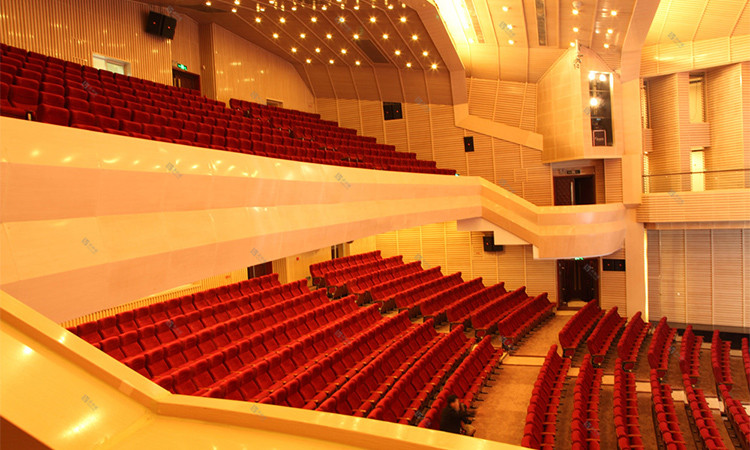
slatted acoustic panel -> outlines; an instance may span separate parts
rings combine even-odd
[[[627,308],[626,272],[618,271],[603,271],[600,259],[599,267],[600,304],[602,308],[608,309],[617,306],[620,314],[624,315],[628,313]],[[606,259],[625,259],[625,250],[623,249],[604,257]]]
[[[187,16],[181,16],[176,31],[175,37],[172,41],[144,33],[146,17],[152,7],[144,3],[125,0],[51,0],[39,1],[17,0],[1,0],[0,7],[2,11],[2,26],[0,30],[0,39],[3,43],[86,65],[92,65],[92,52],[130,62],[133,76],[172,85],[172,60],[177,60],[196,70],[200,67],[197,36],[198,24]],[[166,14],[165,8],[155,8]]]
[[[496,253],[492,252],[484,252],[483,239],[484,234],[480,232],[470,232],[471,257],[472,273],[470,277],[464,277],[465,280],[481,276],[485,285],[490,285],[498,282],[498,257]]]
[[[505,283],[506,289],[511,290],[516,289],[526,284],[526,249],[522,246],[505,246],[504,251],[496,256],[498,260],[498,278]],[[530,295],[532,291],[528,291]]]
[[[745,81],[742,85],[743,95],[742,93],[743,103],[742,107],[744,124],[743,123],[744,135],[743,139],[745,144],[744,167],[749,170],[750,168],[750,81]],[[750,80],[750,61],[742,62],[742,80]],[[744,186],[750,188],[750,170],[745,173],[745,179]],[[748,16],[750,19],[750,12],[748,12]]]
[[[549,206],[553,204],[553,182],[550,167],[541,163],[542,152],[523,146],[521,149],[522,163],[525,173],[525,178],[523,190],[523,197],[527,200],[539,206]]]
[[[311,112],[314,106],[312,93],[307,87],[297,71],[291,63],[255,45],[241,37],[218,25],[212,24],[211,29],[214,51],[214,66],[217,100],[228,103],[230,98],[239,98],[248,100],[265,102],[266,98],[283,102],[283,107]]]
[[[621,203],[623,200],[623,184],[622,161],[621,159],[608,159],[603,161],[604,169],[604,175],[603,179],[604,183],[605,201],[607,203]],[[599,200],[599,181],[597,178],[597,203]]]
[[[228,273],[217,275],[191,283],[187,285],[181,286],[143,298],[132,301],[116,307],[88,314],[78,318],[61,323],[62,327],[68,327],[95,320],[129,310],[165,301],[209,289],[240,282],[247,279],[247,269],[243,268]]]
[[[743,107],[742,67],[739,63],[710,70],[705,73],[706,85],[706,117],[711,130],[710,148],[705,150],[705,166],[707,171],[714,171],[738,169],[745,167],[746,154],[750,148],[750,143],[745,141],[747,130],[745,129],[744,114],[739,113]],[[745,187],[743,172],[733,172],[711,173],[706,174],[705,181],[705,189],[722,189],[741,188]]]
[[[445,252],[446,256],[446,271],[443,273],[453,273],[459,271],[463,273],[472,273],[472,257],[471,234],[466,232],[457,231],[457,225],[455,221],[445,223],[444,244],[446,248]]]
[[[431,120],[435,159],[438,167],[455,169],[461,175],[468,175],[467,160],[463,147],[463,140],[464,134],[463,129],[455,127],[453,110],[452,106],[435,104],[430,105],[431,113]]]
[[[421,246],[421,259],[431,267],[440,266],[444,268],[448,268],[448,261],[446,239],[446,223],[434,223],[436,224],[425,225],[420,227]],[[448,273],[446,270],[444,273]]]
[[[339,122],[339,117],[337,101],[332,98],[317,98],[316,101],[317,109],[317,113],[321,115],[321,119],[326,120],[332,121]]]
[[[382,103],[377,101],[360,101],[360,108],[362,127],[361,135],[372,136],[376,138],[378,142],[389,144],[389,142],[385,139],[384,128],[384,123]]]
[[[524,248],[524,252],[526,271],[526,278],[525,282],[528,292],[538,294],[546,291],[551,302],[557,302],[557,265],[556,260],[547,260],[533,259],[533,250],[531,245],[527,245],[522,247]]]
[[[432,132],[430,122],[431,108],[428,103],[420,98],[420,103],[406,103],[402,105],[408,122],[409,144],[409,151],[415,153],[418,159],[425,160],[434,160]]]
[[[466,158],[468,165],[468,175],[482,177],[491,182],[496,184],[495,173],[495,154],[493,150],[493,138],[485,135],[475,135],[468,133],[467,135],[474,135],[474,152],[466,153]]]
[[[381,256],[384,258],[395,256],[402,254],[399,250],[398,239],[398,231],[393,231],[389,232],[376,235],[376,249],[381,251]]]
[[[665,315],[677,323],[692,323],[728,327],[747,327],[750,323],[750,294],[749,283],[750,245],[747,241],[750,236],[750,229],[715,229],[711,230],[648,230],[649,307],[651,319]]]
[[[517,195],[525,198],[523,192],[523,186],[525,178],[525,172],[521,170],[522,164],[521,152],[522,146],[511,142],[496,139],[494,140],[495,162],[495,176],[496,184]]]
[[[395,146],[397,151],[403,152],[407,152],[409,148],[409,139],[407,125],[407,121],[402,119],[400,120],[395,120],[383,121],[385,141],[389,144]],[[403,104],[402,106],[402,115],[403,113]],[[381,115],[382,117],[382,110]]]
[[[469,103],[469,114],[484,118],[484,119],[493,120],[496,103],[496,97],[498,85],[497,81],[475,78],[467,78],[466,80]]]
[[[336,102],[338,110],[338,121],[340,126],[353,129],[362,129],[361,116],[359,109],[359,102]]]
[[[683,74],[674,74],[649,80],[649,106],[652,135],[653,150],[649,153],[649,168],[651,174],[664,174],[684,172],[689,172],[689,153],[683,164],[681,155],[689,152],[689,147],[680,140],[681,110],[681,90],[684,90],[684,96],[687,97],[687,76]],[[652,176],[649,181],[651,192],[659,192],[682,191],[683,187],[679,177],[666,177]],[[686,110],[688,103],[682,103]],[[685,184],[684,188],[689,190],[689,185]]]
[[[357,90],[352,78],[352,71],[350,67],[328,66],[327,64],[324,69],[328,72],[335,95],[336,98],[357,98]]]
[[[604,160],[595,160],[592,162],[594,169],[595,192],[596,198],[596,204],[606,203],[605,196],[605,175]]]

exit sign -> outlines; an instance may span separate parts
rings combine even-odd
[[[176,66],[180,69],[187,71],[187,66],[183,64],[177,63]]]

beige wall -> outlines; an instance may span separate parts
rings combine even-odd
[[[146,16],[151,9],[167,14],[166,9],[126,0],[49,0],[39,1],[17,0],[0,0],[0,7],[3,15],[0,39],[7,44],[87,65],[92,65],[92,52],[130,62],[133,76],[172,85],[172,60],[187,65],[189,71],[198,73],[200,65],[200,58],[198,50],[198,24],[183,14],[178,22],[174,39],[168,40],[145,33]]]
[[[230,98],[236,98],[265,104],[267,98],[283,102],[284,107],[310,112],[314,110],[313,95],[292,64],[238,36],[218,25],[211,23],[209,36],[202,33],[201,39],[211,39],[214,86],[214,92],[206,92],[209,96],[228,103]],[[203,41],[200,45],[207,45]]]
[[[648,230],[648,283],[650,319],[656,320],[665,315],[672,322],[750,328],[750,229],[715,229],[711,230]]]

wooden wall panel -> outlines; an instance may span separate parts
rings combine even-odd
[[[409,142],[407,126],[407,120],[391,120],[387,121],[383,120],[383,123],[385,140],[388,144],[395,145],[397,151],[404,152],[409,152]],[[380,112],[382,118],[382,108]],[[353,102],[345,102],[349,104]]]
[[[145,33],[144,29],[148,12],[153,8],[167,14],[165,8],[154,8],[147,4],[125,0],[47,0],[43,1],[1,0],[0,5],[2,12],[2,26],[0,30],[0,39],[3,43],[86,65],[92,65],[92,54],[96,53],[130,62],[132,76],[172,85],[172,60],[179,60],[187,65],[191,71],[198,71],[200,58],[198,54],[198,24],[190,18],[183,16],[177,26],[175,40],[168,40]]]
[[[453,109],[451,106],[441,105],[430,105],[431,113],[431,118],[432,134],[434,141],[434,149],[435,159],[438,167],[455,169],[459,175],[468,175],[467,158],[463,148],[463,138],[465,134],[463,129],[455,127]]]
[[[446,222],[445,227],[444,244],[446,248],[445,254],[447,259],[446,264],[447,271],[451,273],[459,271],[463,273],[472,273],[472,263],[471,234],[466,232],[458,232],[456,222]]]
[[[420,103],[407,103],[403,105],[404,113],[408,121],[409,144],[409,151],[415,153],[418,159],[429,160],[434,160],[432,132],[430,117],[431,107],[424,101]]]
[[[211,24],[214,51],[216,88],[216,99],[228,103],[230,98],[236,98],[263,103],[268,99],[282,101],[286,108],[312,112],[315,107],[313,95],[292,64],[240,37],[220,26]]]
[[[459,270],[449,269],[447,257],[446,234],[446,223],[437,223],[421,227],[420,233],[421,239],[421,247],[420,258],[423,262],[423,267],[431,267],[440,266],[444,268],[443,273],[452,273]]]
[[[494,165],[494,153],[492,145],[493,138],[483,135],[474,135],[474,152],[466,153],[468,165],[468,175],[475,176],[480,176],[493,183],[496,183]]]
[[[467,86],[469,110],[469,114],[475,115],[489,120],[493,120],[498,82],[494,80],[486,80],[475,78],[467,78]]]
[[[688,73],[680,73],[656,78],[649,81],[649,103],[650,121],[652,132],[652,149],[649,153],[649,169],[651,174],[670,174],[690,171],[690,149],[688,144],[681,136],[681,128],[689,124],[688,111]],[[689,190],[689,176],[679,177],[667,177],[651,176],[649,182],[651,192],[664,192]]]
[[[745,136],[747,132],[743,115],[743,90],[742,65],[736,64],[706,71],[706,117],[710,127],[710,148],[705,151],[705,165],[707,171],[739,169],[745,167],[747,147],[750,143],[745,143]],[[741,188],[745,187],[745,174],[741,172],[715,174],[706,174],[705,189],[722,189]]]
[[[317,109],[317,113],[321,116],[322,119],[331,121],[340,122],[338,105],[335,99],[327,98],[320,98],[316,100]]]
[[[359,102],[335,102],[335,105],[338,109],[338,118],[337,120],[340,126],[353,129],[362,129],[361,115],[359,109]]]
[[[705,230],[690,229],[686,230],[648,230],[648,269],[650,318],[654,320],[666,315],[672,322],[701,324],[722,327],[748,327],[748,314],[750,310],[750,298],[748,294],[750,255],[750,246],[747,241],[750,229],[719,229]]]
[[[362,135],[372,136],[377,138],[378,142],[384,143],[388,143],[385,139],[382,103],[375,101],[361,101],[360,105],[362,128],[359,130]]]
[[[618,159],[609,159],[603,161],[604,165],[604,176],[606,181],[605,185],[606,195],[605,194],[606,203],[622,203],[623,199],[623,187],[622,160]],[[597,184],[597,190],[599,187]]]
[[[376,236],[376,250],[381,250],[381,256],[384,258],[395,256],[401,254],[398,247],[398,231],[392,231],[386,233],[380,234]]]

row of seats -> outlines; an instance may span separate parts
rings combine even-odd
[[[625,371],[624,366],[624,362],[618,358],[615,363],[614,370],[614,384],[613,399],[614,423],[618,446],[620,450],[640,449],[645,448],[639,422],[639,415],[635,373]]]
[[[563,394],[564,383],[571,363],[571,359],[561,357],[557,351],[557,345],[553,344],[547,354],[534,386],[527,413],[522,441],[521,445],[528,448],[539,449],[556,449],[556,439],[558,412]]]
[[[602,319],[598,323],[586,341],[587,347],[592,357],[592,362],[595,366],[599,366],[603,363],[608,352],[612,344],[617,338],[620,331],[627,322],[627,318],[619,316],[617,305],[606,312]]]
[[[526,301],[530,299],[526,292],[526,287],[523,286],[511,292],[507,292],[499,297],[493,299],[486,304],[476,305],[476,309],[470,312],[470,322],[475,331],[475,336],[480,337],[489,334],[493,334],[497,333],[497,324],[510,313],[523,305]]]
[[[676,334],[676,330],[668,326],[666,317],[662,317],[655,328],[649,347],[648,354],[648,361],[651,369],[655,370],[659,379],[662,379],[667,373],[670,355],[675,352],[675,348],[673,347],[672,343]]]
[[[362,304],[369,303],[369,291],[376,286],[384,285],[388,283],[396,283],[400,280],[404,280],[407,276],[416,274],[422,272],[421,261],[415,261],[407,264],[377,270],[369,274],[365,274],[347,281],[345,285],[347,293],[358,296],[358,303]]]
[[[442,338],[419,359],[393,386],[389,392],[384,395],[367,417],[387,421],[408,424],[413,422],[418,411],[434,398],[436,390],[455,369],[475,342],[466,338],[462,327],[458,327]]]
[[[121,361],[135,370],[145,369],[149,378],[164,377],[180,369],[184,365],[197,359],[208,359],[218,354],[228,352],[229,357],[234,354],[228,347],[234,347],[237,357],[246,362],[277,351],[281,346],[297,340],[337,319],[340,314],[354,311],[348,298],[336,303],[327,303],[324,296],[310,296],[311,301],[319,300],[314,306],[310,303],[302,313],[278,311],[276,316],[264,324],[256,324],[246,321],[235,319],[217,323],[194,334],[181,335],[178,339],[164,343],[157,339],[138,337],[143,351],[132,355],[126,355]],[[307,336],[306,343],[313,344],[313,336]],[[102,350],[107,351],[106,346],[103,341]]]
[[[324,276],[324,283],[329,295],[335,298],[348,294],[346,287],[346,283],[350,280],[361,276],[370,274],[383,269],[393,268],[404,265],[401,255],[387,258],[326,272]]]
[[[720,334],[718,330],[714,330],[712,338],[711,353],[711,360],[713,372],[717,383],[726,386],[728,390],[732,390],[733,382],[731,368],[731,359],[730,355],[731,345],[731,341],[725,341],[720,338]]]
[[[592,365],[590,354],[586,354],[581,364],[574,388],[574,399],[571,423],[571,440],[573,449],[600,449],[599,403],[603,370]]]
[[[431,323],[428,321],[421,324],[413,326],[394,343],[375,355],[360,368],[355,367],[356,371],[355,375],[347,379],[343,385],[330,384],[313,398],[309,399],[305,408],[348,415],[353,415],[364,418],[400,378],[411,367],[421,358],[424,353],[442,338],[435,331]],[[405,312],[397,316],[402,318],[407,324],[411,325]]]
[[[687,450],[686,441],[680,428],[670,385],[661,383],[657,369],[651,369],[650,374],[654,427],[656,431],[657,441],[661,448],[680,450]]]
[[[413,309],[425,296],[432,295],[463,283],[461,276],[461,272],[457,272],[447,276],[442,276],[413,287],[401,291],[392,297],[390,301],[385,302],[381,311],[386,312],[390,310],[389,306],[392,305],[400,311]]]
[[[724,409],[731,425],[740,440],[741,446],[745,449],[750,448],[750,417],[742,403],[737,399],[732,397],[729,387],[723,384],[719,384],[719,392],[724,404]]]
[[[548,294],[545,292],[519,306],[497,323],[497,332],[502,338],[502,343],[505,348],[511,348],[530,331],[554,314],[554,309],[555,305],[548,300]]]
[[[482,289],[470,295],[464,299],[451,305],[446,311],[446,317],[451,327],[461,324],[466,327],[471,326],[471,316],[473,312],[486,305],[493,303],[501,297],[507,294],[503,281],[494,285]]]
[[[750,346],[748,342],[748,338],[742,338],[741,343],[741,349],[744,369],[746,376],[748,387],[750,390]]]
[[[346,353],[351,354],[354,339],[370,330],[378,330],[367,333],[367,338],[373,339],[378,334],[383,334],[383,343],[388,335],[385,331],[389,323],[378,314],[375,308],[357,308],[353,298],[349,297],[332,303],[344,303],[345,307],[338,307],[339,315],[318,325],[316,329],[294,341],[280,345],[278,350],[253,359],[248,358],[249,362],[235,370],[229,377],[217,381],[196,391],[194,395],[222,398],[239,399],[258,402],[269,397],[276,391],[295,379],[305,371],[317,363],[325,356],[330,356],[335,360],[340,360]]]
[[[449,376],[440,392],[430,406],[429,410],[417,423],[420,428],[439,429],[440,414],[446,405],[447,397],[452,394],[457,395],[463,405],[470,407],[481,391],[482,387],[492,380],[491,375],[493,375],[498,367],[503,353],[502,349],[495,349],[491,342],[491,336],[486,336],[461,363],[454,373]]]
[[[632,371],[635,367],[641,346],[647,335],[650,330],[650,325],[642,320],[640,310],[629,320],[617,346],[618,357],[624,365],[623,368],[627,371]]]
[[[687,404],[687,409],[688,415],[692,420],[696,427],[706,449],[727,449],[720,434],[712,412],[706,400],[702,389],[694,388],[690,375],[683,373],[683,383]]]
[[[564,357],[572,357],[581,343],[582,343],[605,313],[599,306],[598,300],[591,300],[572,317],[568,321],[563,327],[558,334]]]
[[[376,261],[382,259],[380,251],[376,251],[359,254],[328,260],[322,262],[311,264],[309,268],[313,284],[318,287],[324,287],[325,283],[324,278],[326,273],[337,270],[370,262]]]
[[[465,282],[446,290],[427,297],[415,305],[416,312],[421,315],[427,318],[434,318],[436,324],[441,324],[447,319],[446,314],[448,308],[452,305],[459,302],[484,288],[481,276],[472,280]]]
[[[210,311],[213,306],[223,302],[227,302],[236,297],[245,299],[238,303],[237,307],[247,312],[264,307],[273,305],[281,301],[309,292],[304,281],[290,283],[284,286],[280,286],[277,277],[260,277],[264,280],[246,284],[241,292],[239,288],[240,284],[231,285],[200,292],[126,311],[68,328],[72,332],[92,344],[96,343],[104,339],[118,336],[123,333],[140,329],[146,326],[168,321],[176,317],[206,310]]]
[[[375,326],[354,337],[334,351],[330,351],[306,362],[304,366],[277,383],[280,387],[262,399],[260,403],[264,403],[301,408],[308,408],[308,404],[322,402],[328,394],[327,389],[335,389],[335,395],[343,395],[345,386],[352,386],[349,382],[373,364],[388,360],[388,356],[404,351],[404,337],[410,337],[418,334],[419,330],[403,317],[393,317],[379,322]],[[327,387],[322,385],[326,379],[331,380]],[[318,390],[315,386],[321,386]]]
[[[347,291],[354,293],[360,292],[360,303],[377,303],[381,308],[382,312],[393,308],[393,297],[401,291],[412,288],[442,277],[440,265],[426,270],[422,270],[420,261],[416,261],[405,265],[379,271],[371,275],[365,275],[357,278],[347,283]],[[388,279],[392,274],[394,278]],[[388,275],[382,273],[388,271]]]
[[[688,376],[693,385],[697,384],[700,370],[700,354],[703,341],[703,336],[696,336],[693,330],[692,325],[688,325],[685,330],[682,337],[680,349],[679,366],[682,374]]]

